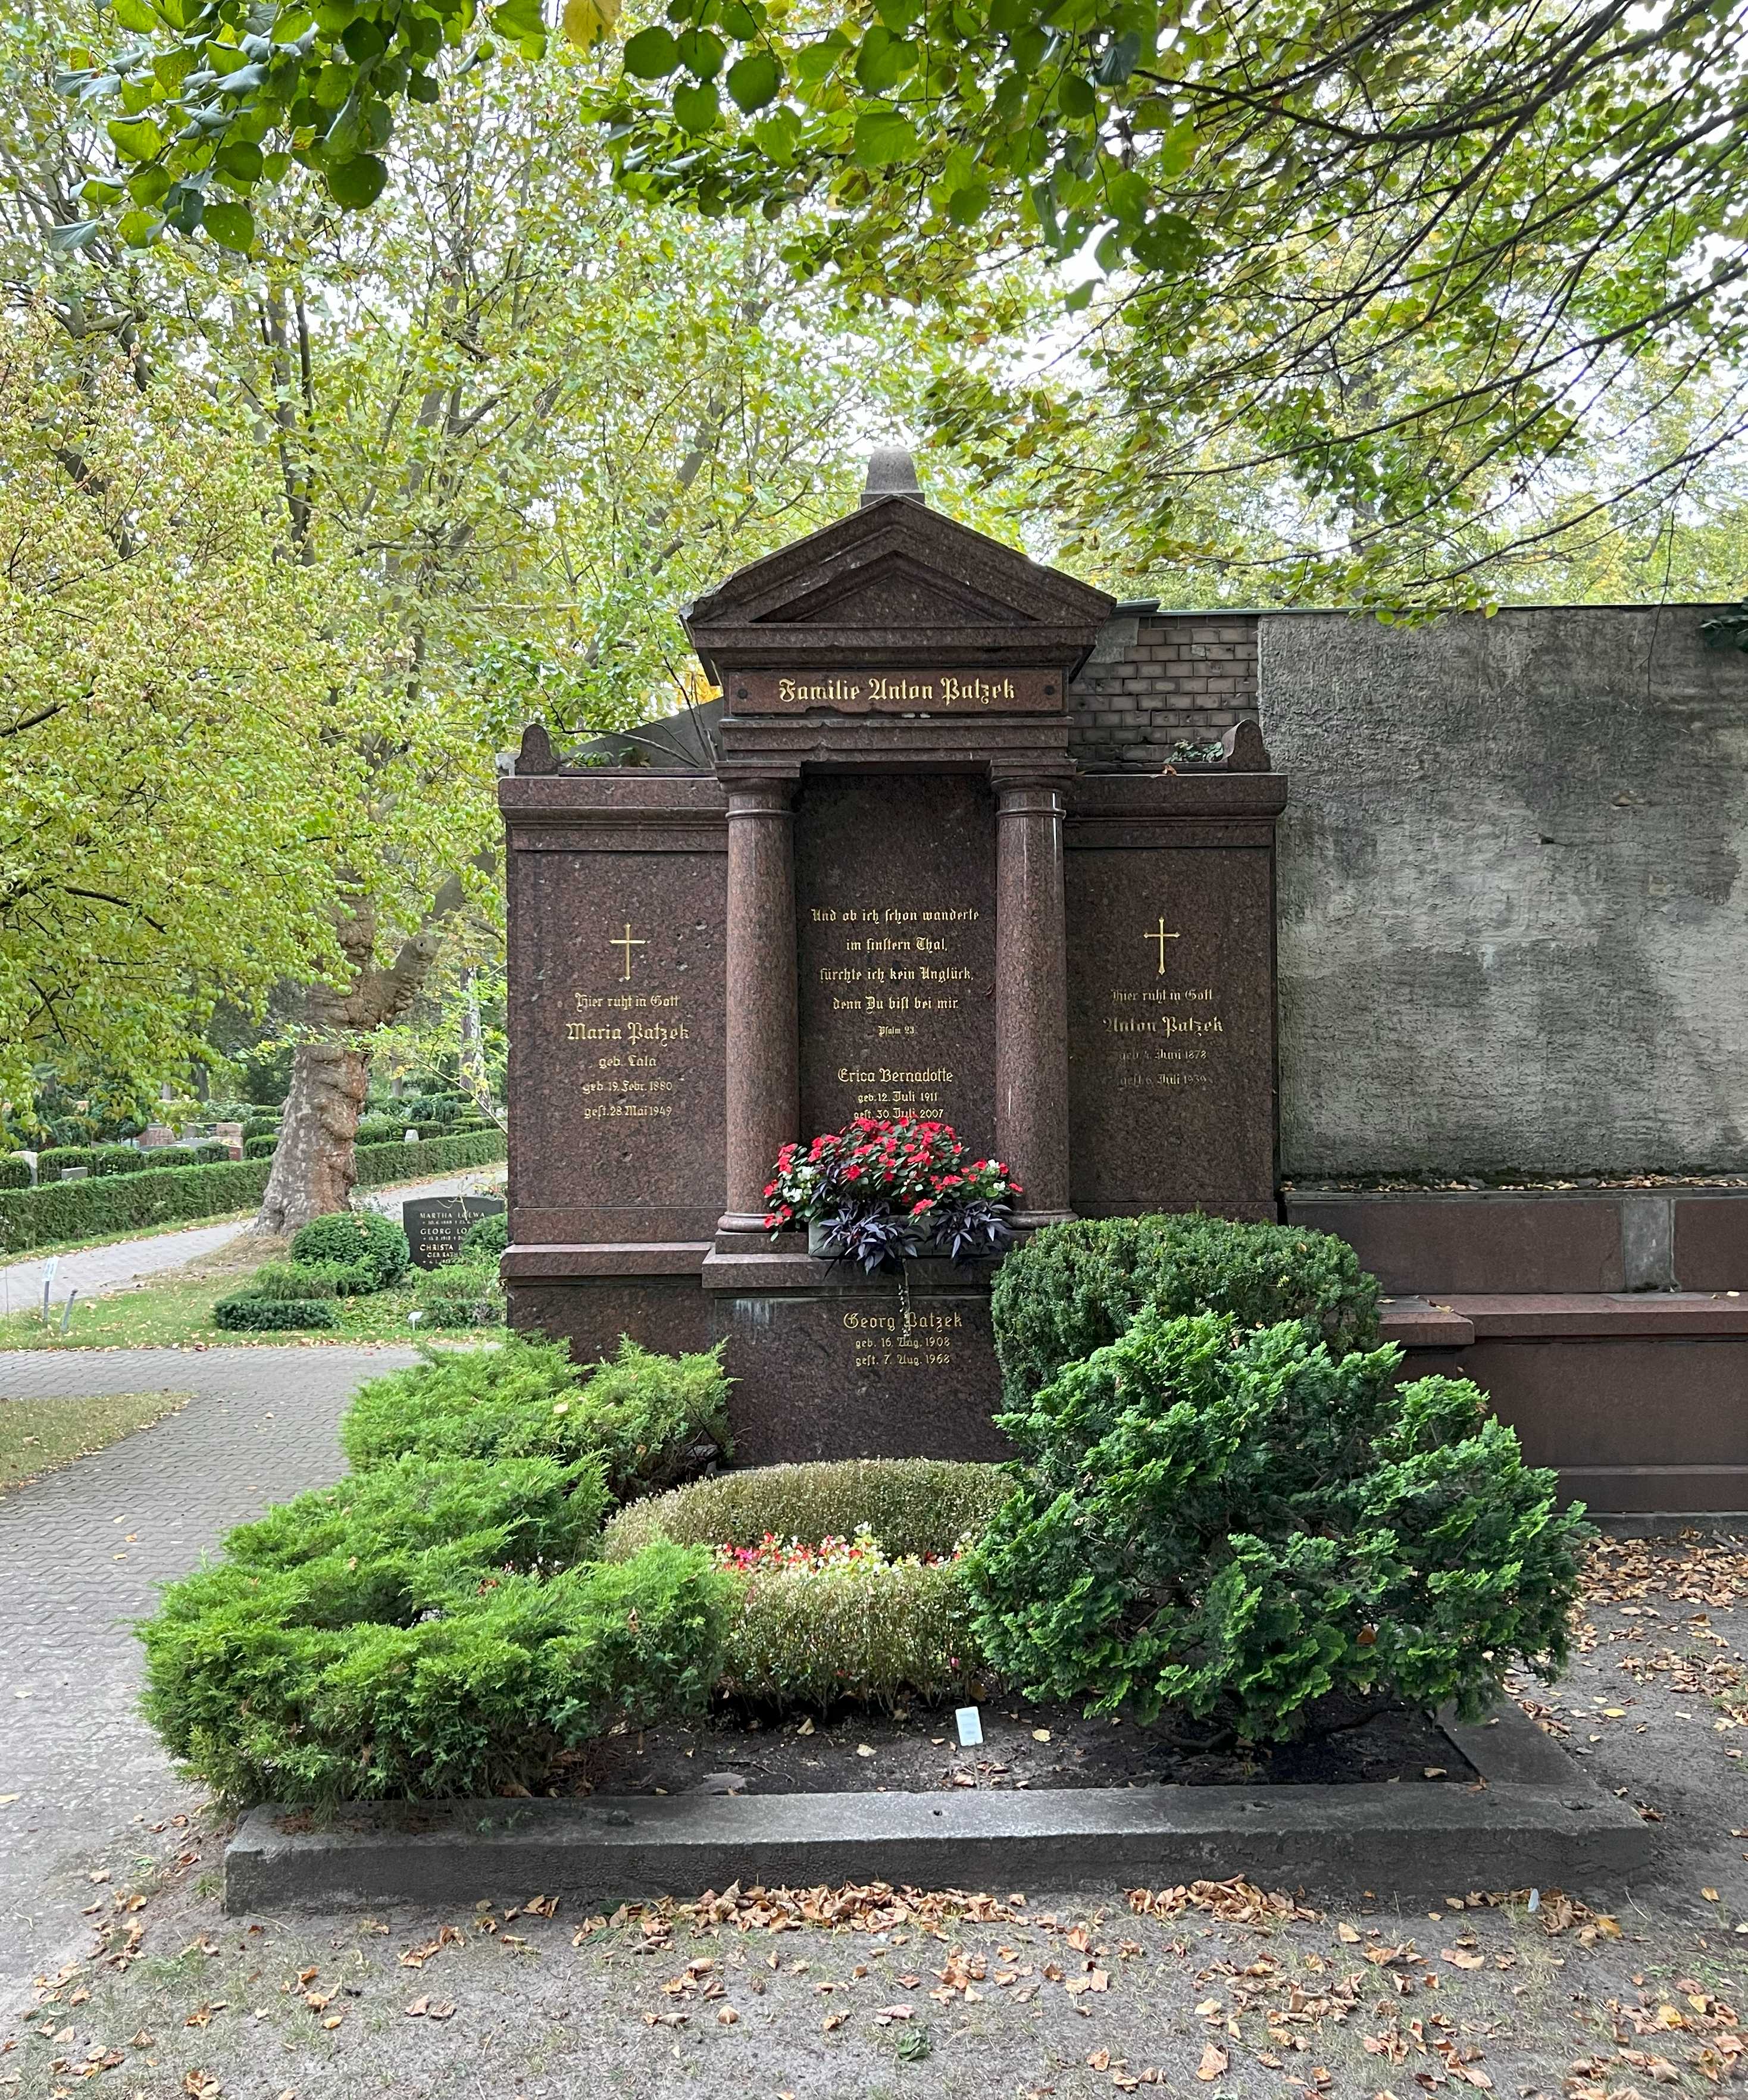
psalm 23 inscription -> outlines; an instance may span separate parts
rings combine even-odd
[[[856,1114],[947,1120],[979,1149],[994,1147],[994,821],[987,785],[969,778],[944,775],[898,781],[828,778],[808,782],[797,804],[796,845],[801,1115],[804,1134],[836,1127]]]

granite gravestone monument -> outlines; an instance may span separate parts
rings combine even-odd
[[[888,1454],[1000,1455],[987,1264],[910,1264],[903,1287],[810,1257],[801,1234],[766,1235],[762,1192],[779,1148],[863,1114],[947,1119],[976,1150],[1006,1159],[1026,1190],[1021,1231],[1073,1217],[1194,1208],[1250,1219],[1276,1215],[1273,826],[1286,794],[1251,731],[1221,765],[1146,777],[1084,772],[1069,755],[1066,688],[1115,608],[1110,598],[946,518],[922,502],[907,455],[879,454],[858,512],[742,570],[689,610],[688,633],[724,704],[713,734],[648,737],[656,764],[566,766],[536,724],[500,796],[509,837],[510,1037],[508,1288],[513,1321],[568,1335],[580,1358],[611,1352],[622,1331],[662,1350],[725,1343],[742,1462]]]
[[[501,1198],[462,1195],[404,1199],[401,1207],[402,1225],[408,1241],[412,1266],[427,1271],[457,1260],[461,1257],[462,1242],[470,1227],[483,1218],[501,1214],[506,1207]]]

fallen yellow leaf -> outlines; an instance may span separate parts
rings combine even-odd
[[[1196,2076],[1202,2082],[1212,2082],[1223,2076],[1228,2069],[1229,2058],[1225,2051],[1211,2042],[1205,2045]]]

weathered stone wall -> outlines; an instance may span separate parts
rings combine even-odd
[[[1291,782],[1281,836],[1279,917],[1282,1171],[1295,1180],[1358,1174],[1748,1167],[1748,655],[1706,650],[1697,630],[1706,607],[1522,608],[1406,629],[1341,614],[1279,614],[1261,620],[1260,717],[1273,761]]]
[[[1258,620],[1253,614],[1156,612],[1150,600],[1123,605],[1102,632],[1093,654],[1070,687],[1070,748],[1084,766],[1159,772],[1176,745],[1216,739],[1238,720],[1256,714]]]

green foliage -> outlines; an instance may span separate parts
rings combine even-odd
[[[29,1188],[32,1185],[29,1162],[14,1156],[0,1154],[0,1190]]]
[[[449,1137],[415,1146],[382,1145],[364,1149],[355,1154],[356,1186],[361,1189],[387,1185],[417,1176],[454,1172],[505,1159],[507,1145],[503,1132],[495,1128],[486,1132]]]
[[[216,1140],[201,1141],[192,1149],[194,1162],[202,1164],[227,1161],[232,1158],[228,1144]]]
[[[410,1251],[404,1229],[375,1211],[365,1209],[331,1214],[311,1220],[299,1229],[292,1239],[290,1251],[293,1262],[368,1266],[374,1272],[377,1288],[386,1289],[398,1282],[410,1264]]]
[[[280,1300],[321,1299],[368,1295],[377,1289],[374,1268],[368,1263],[289,1262],[263,1264],[249,1280],[248,1295]]]
[[[277,1149],[278,1140],[276,1136],[262,1136],[245,1139],[243,1145],[244,1155],[246,1159],[271,1158]]]
[[[360,1147],[382,1143],[404,1143],[404,1125],[398,1120],[385,1116],[366,1116],[360,1120],[354,1142]]]
[[[278,1118],[251,1116],[242,1125],[242,1140],[246,1145],[265,1137],[276,1141],[280,1127]]]
[[[664,1489],[700,1470],[730,1449],[726,1418],[727,1381],[717,1350],[673,1358],[656,1355],[625,1338],[616,1359],[581,1371],[571,1361],[567,1344],[510,1336],[495,1348],[434,1352],[418,1365],[366,1383],[341,1426],[341,1443],[352,1467],[362,1471],[412,1451],[429,1458],[545,1455],[568,1462],[599,1458],[616,1502]]]
[[[94,1176],[137,1172],[155,1169],[161,1162],[152,1154],[142,1152],[131,1145],[115,1144],[95,1147],[91,1171]],[[227,1152],[222,1156],[228,1160]]]
[[[98,1154],[93,1147],[75,1146],[51,1146],[39,1152],[38,1164],[39,1180],[45,1184],[58,1180],[64,1169],[84,1167],[89,1170],[95,1167]]]
[[[181,1169],[153,1170],[31,1189],[0,1190],[0,1252],[17,1253],[40,1245],[107,1236],[174,1222],[214,1217],[258,1203],[267,1183],[270,1162],[245,1161]]]
[[[888,1703],[908,1696],[932,1698],[963,1689],[982,1661],[964,1564],[919,1564],[907,1556],[951,1555],[967,1533],[979,1533],[1013,1486],[1009,1467],[917,1458],[791,1464],[722,1473],[623,1507],[603,1533],[602,1554],[608,1561],[625,1560],[661,1541],[691,1546],[755,1545],[767,1534],[811,1543],[870,1531],[889,1559],[887,1563],[736,1573],[741,1601],[727,1632],[722,1688],[761,1703],[823,1707],[841,1699]]]
[[[507,1211],[500,1211],[478,1219],[468,1229],[461,1240],[461,1253],[466,1259],[496,1263],[507,1249]]]
[[[962,1561],[928,1566],[900,1562],[882,1567],[792,1570],[740,1578],[740,1609],[727,1625],[720,1684],[724,1691],[770,1705],[823,1708],[840,1700],[889,1705],[907,1698],[933,1699],[964,1691],[981,1665],[975,1607]]]
[[[230,1798],[318,1803],[344,1799],[492,1795],[540,1782],[557,1752],[576,1747],[620,1718],[643,1723],[702,1703],[716,1674],[734,1586],[700,1555],[663,1546],[620,1566],[566,1565],[586,1552],[605,1502],[598,1467],[539,1458],[485,1462],[408,1458],[287,1505],[227,1539],[226,1560],[173,1585],[142,1634],[148,1659],[145,1711],[174,1758]]]
[[[1267,1224],[1238,1224],[1194,1213],[1071,1222],[1045,1229],[1007,1259],[995,1282],[991,1310],[1007,1405],[1019,1408],[1065,1367],[1117,1339],[1141,1306],[1151,1302],[1168,1316],[1208,1310],[1230,1314],[1242,1327],[1266,1326],[1287,1318],[1303,1320],[1336,1357],[1377,1343],[1377,1287],[1347,1243],[1329,1234]]]
[[[330,1295],[298,1298],[263,1295],[248,1291],[217,1300],[212,1311],[214,1326],[227,1331],[272,1331],[337,1327],[341,1324],[338,1310]]]
[[[893,1558],[950,1551],[964,1533],[979,1532],[1012,1490],[1010,1469],[994,1465],[906,1458],[775,1465],[722,1472],[664,1494],[629,1503],[612,1519],[603,1538],[603,1552],[609,1559],[624,1558],[660,1536],[682,1544],[755,1544],[767,1534],[812,1542],[869,1530]]]
[[[425,1324],[432,1327],[457,1328],[501,1324],[505,1317],[505,1299],[494,1268],[470,1261],[456,1261],[418,1274],[415,1289],[415,1304],[425,1315]]]
[[[1580,1510],[1560,1514],[1554,1475],[1524,1467],[1515,1432],[1490,1416],[1473,1383],[1434,1377],[1396,1387],[1397,1348],[1352,1352],[1338,1361],[1296,1320],[1247,1333],[1217,1312],[1175,1318],[1146,1307],[1116,1342],[1068,1366],[1025,1407],[999,1418],[1025,1463],[1020,1485],[969,1560],[982,1641],[991,1664],[1033,1696],[1084,1697],[1095,1712],[1125,1707],[1150,1718],[1167,1705],[1256,1740],[1284,1739],[1305,1728],[1326,1695],[1340,1693],[1433,1706],[1450,1698],[1472,1718],[1499,1692],[1506,1669],[1520,1657],[1550,1679],[1565,1665],[1585,1527]]]

